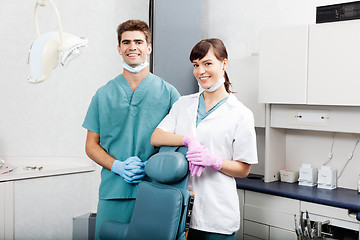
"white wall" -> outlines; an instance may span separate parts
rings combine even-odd
[[[64,31],[89,38],[89,44],[82,54],[67,66],[55,69],[51,78],[40,84],[34,85],[27,83],[28,67],[25,62],[30,45],[36,37],[33,19],[33,9],[36,1],[11,0],[13,1],[0,1],[0,20],[1,24],[0,53],[0,71],[2,78],[0,82],[0,155],[13,156],[84,156],[84,142],[86,131],[81,127],[89,102],[96,89],[121,72],[120,60],[116,50],[116,28],[119,23],[130,18],[137,18],[148,21],[148,0],[121,1],[113,0],[104,1],[96,0],[86,1],[54,0],[60,12]],[[212,0],[203,0],[202,33],[203,38],[214,37],[219,37],[225,42],[231,59],[244,57],[258,52],[258,38],[260,29],[294,25],[315,23],[316,6],[337,3],[345,1],[283,0],[226,0],[222,1]],[[53,10],[50,5],[44,8],[40,7],[38,12],[40,29],[41,33],[58,29]]]
[[[128,19],[139,19],[148,21],[148,0],[121,1],[117,0],[53,0],[57,7],[61,16],[63,31],[79,36],[83,36],[89,39],[89,45],[78,58],[73,60],[68,66],[55,69],[51,77],[41,84],[34,85],[27,83],[28,69],[26,61],[30,46],[36,37],[33,15],[36,0],[13,0],[9,1],[0,1],[0,75],[0,156],[29,156],[78,157],[85,156],[84,147],[86,132],[81,126],[92,96],[98,88],[122,72],[117,47],[117,38],[116,29],[118,24]],[[72,229],[72,217],[96,210],[99,175],[99,171],[89,173],[19,181],[15,182],[14,201],[14,233],[17,239],[71,239]],[[57,22],[51,5],[38,8],[38,13],[40,33],[57,30]],[[57,195],[61,196],[58,201],[52,202]]]
[[[86,132],[81,126],[91,99],[96,89],[114,77],[121,72],[120,60],[117,51],[117,40],[116,29],[119,23],[130,18],[136,18],[148,21],[148,0],[123,1],[113,0],[102,1],[98,0],[79,0],[75,1],[67,0],[54,0],[62,20],[63,31],[76,35],[86,37],[90,40],[88,46],[81,55],[66,67],[60,67],[54,70],[51,78],[40,84],[32,85],[27,82],[28,68],[26,61],[30,45],[36,39],[35,26],[33,20],[33,12],[35,1],[11,0],[13,1],[0,1],[0,28],[1,32],[0,45],[0,71],[1,75],[0,86],[0,156],[53,156],[72,157],[85,156],[84,147]],[[40,6],[38,13],[40,33],[57,30],[57,22],[52,8],[49,4],[46,8]]]
[[[258,39],[261,30],[267,28],[273,28],[285,26],[291,26],[307,24],[314,24],[316,21],[316,7],[350,1],[338,0],[247,0],[225,0],[221,1],[213,0],[203,0],[202,29],[202,34],[203,38],[216,37],[222,39],[227,47],[230,60],[246,56],[250,56],[254,53],[258,53]]]
[[[329,155],[332,151],[332,160],[325,165],[337,170],[338,179],[337,186],[340,187],[356,190],[357,186],[360,166],[360,144],[356,144],[358,135],[349,133],[335,133],[330,132],[312,131],[288,130],[286,137],[286,168],[290,169],[297,170],[301,167],[302,163],[308,163],[312,165],[312,167],[320,169],[322,165],[326,163],[329,159]],[[346,165],[350,154],[354,153],[352,158]],[[339,178],[339,175],[343,169],[343,173]]]

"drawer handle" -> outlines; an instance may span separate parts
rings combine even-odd
[[[349,210],[348,211],[348,216],[352,218],[357,219],[359,222],[360,220],[360,212],[356,212]]]

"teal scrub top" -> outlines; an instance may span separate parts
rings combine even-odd
[[[227,99],[228,97],[225,98],[221,100],[213,107],[208,111],[206,111],[206,106],[203,94],[202,92],[199,97],[199,101],[197,113],[196,126],[198,126],[198,124],[210,114],[223,104]]]
[[[83,127],[93,132],[100,134],[100,145],[106,152],[118,160],[123,161],[132,156],[137,156],[143,161],[145,161],[158,150],[150,144],[150,139],[153,132],[162,119],[167,115],[173,104],[180,96],[179,92],[173,86],[162,79],[150,73],[147,77],[140,83],[134,93],[128,83],[122,75],[118,76],[99,89],[93,97],[83,124]],[[101,172],[101,181],[99,191],[99,199],[110,199],[135,198],[136,194],[137,184],[130,184],[125,182],[122,177],[114,173],[107,169],[103,168]]]

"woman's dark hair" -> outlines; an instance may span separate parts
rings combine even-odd
[[[225,46],[221,40],[216,38],[209,38],[211,39],[206,39],[202,40],[195,45],[192,50],[190,54],[190,61],[192,62],[197,59],[201,60],[201,59],[205,57],[205,56],[211,48],[214,50],[214,54],[216,58],[220,61],[225,61],[223,60],[228,59],[228,56],[227,51]],[[225,81],[224,85],[227,92],[231,93],[230,87],[231,85],[227,74],[224,70],[224,75]]]

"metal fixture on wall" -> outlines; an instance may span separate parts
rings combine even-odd
[[[80,54],[81,48],[86,47],[88,40],[62,31],[62,27],[59,13],[53,1],[51,0],[37,0],[35,5],[34,14],[34,20],[36,29],[37,39],[31,45],[27,61],[30,69],[30,74],[27,80],[31,83],[41,83],[51,76],[53,69],[60,65],[64,66]],[[49,2],[54,10],[57,18],[58,26],[58,31],[47,32],[41,35],[39,30],[37,12],[38,6],[46,6]]]

